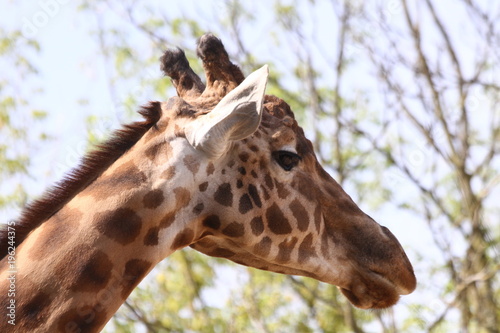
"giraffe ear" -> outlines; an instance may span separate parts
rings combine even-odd
[[[198,118],[185,128],[185,133],[187,139],[193,147],[206,153],[210,159],[214,159],[220,157],[226,150],[230,142],[243,139],[254,133],[261,121],[264,94],[268,76],[268,66],[266,65],[251,74],[237,87],[228,93],[217,105],[211,112]]]

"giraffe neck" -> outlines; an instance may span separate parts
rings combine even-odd
[[[99,331],[113,315],[135,287],[157,263],[176,250],[190,244],[200,232],[192,222],[197,208],[191,206],[191,184],[195,181],[194,172],[186,177],[186,172],[181,172],[181,168],[197,171],[201,166],[187,152],[180,139],[169,142],[154,140],[147,141],[146,137],[140,149],[134,148],[119,159],[89,186],[67,203],[64,207],[33,231],[17,249],[16,327],[5,327],[10,330],[51,332],[62,331]],[[7,285],[8,271],[0,266],[0,298],[8,295]],[[7,323],[3,319],[0,323],[0,332]],[[145,155],[147,158],[137,159],[137,154]],[[143,165],[137,165],[134,160],[140,160]]]

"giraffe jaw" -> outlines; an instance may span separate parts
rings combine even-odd
[[[201,243],[195,243],[190,246],[196,250],[211,256],[223,257],[239,264],[267,271],[290,275],[295,275],[313,278],[332,285],[337,285],[337,287],[348,300],[354,305],[359,308],[366,309],[381,309],[389,307],[397,303],[401,295],[405,295],[413,292],[414,286],[402,286],[393,282],[376,271],[365,269],[360,270],[354,269],[352,274],[356,277],[347,283],[340,283],[337,281],[332,281],[328,273],[321,274],[323,265],[318,265],[316,269],[303,270],[287,266],[277,263],[269,263],[263,267],[263,258],[257,256],[253,253],[237,246],[237,244],[229,239],[224,239],[227,243],[232,245],[233,255],[228,256],[219,254],[215,255],[209,248],[205,248]],[[234,251],[239,255],[235,258]],[[312,273],[316,272],[320,274]]]
[[[412,269],[406,270],[399,276],[390,276],[369,268],[351,265],[344,273],[351,278],[347,279],[337,275],[336,279],[332,279],[330,270],[326,267],[331,265],[319,264],[312,268],[305,270],[284,265],[275,262],[271,263],[269,261],[264,268],[261,263],[267,259],[262,258],[247,250],[240,248],[233,241],[226,239],[226,242],[232,244],[232,249],[238,248],[238,257],[232,256],[227,256],[226,258],[239,264],[263,270],[284,274],[308,277],[336,286],[347,299],[355,306],[362,309],[382,309],[390,307],[396,304],[399,300],[401,295],[407,295],[414,291],[416,284],[416,279]],[[203,249],[193,246],[197,251],[204,252]]]

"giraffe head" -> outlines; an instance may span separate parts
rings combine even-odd
[[[209,33],[199,40],[197,52],[203,63],[206,76],[206,87],[191,69],[181,49],[167,50],[162,58],[162,69],[172,80],[178,95],[162,105],[162,120],[171,138],[166,141],[179,143],[184,166],[189,170],[182,179],[183,184],[191,184],[195,189],[174,217],[195,221],[196,227],[179,235],[174,243],[178,247],[189,245],[196,250],[212,256],[223,257],[244,265],[280,273],[307,276],[338,286],[342,293],[355,305],[362,308],[384,308],[395,304],[401,295],[408,294],[415,289],[416,281],[412,267],[402,247],[390,231],[362,212],[340,186],[319,164],[310,141],[305,138],[303,130],[299,127],[289,106],[282,99],[264,94],[268,71],[266,66],[253,73],[245,79],[238,67],[231,63],[221,41]],[[153,135],[163,135],[160,126]]]

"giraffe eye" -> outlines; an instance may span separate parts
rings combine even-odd
[[[301,158],[300,156],[294,153],[287,151],[278,151],[272,153],[273,157],[276,161],[285,171],[289,171],[293,169],[300,162]]]

